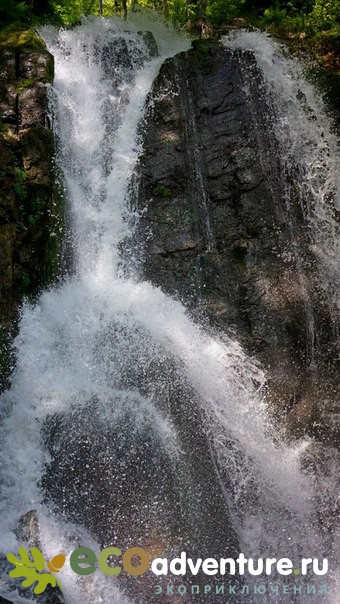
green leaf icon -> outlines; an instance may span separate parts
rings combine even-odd
[[[35,594],[39,595],[45,591],[48,585],[55,588],[58,584],[60,588],[62,587],[59,581],[51,573],[42,573],[45,567],[45,561],[43,555],[37,548],[33,547],[30,550],[31,558],[26,548],[21,547],[18,551],[19,557],[17,558],[14,554],[10,553],[7,554],[7,560],[16,567],[10,571],[9,576],[15,578],[25,578],[22,582],[22,587],[28,587],[32,585],[36,582],[37,583],[33,590]]]

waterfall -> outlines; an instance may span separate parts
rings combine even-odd
[[[260,94],[266,99],[264,112],[269,109],[268,114],[263,116],[260,103],[252,103],[253,73],[242,65],[245,91],[254,109],[272,133],[280,163],[283,213],[290,229],[292,245],[287,253],[295,258],[304,299],[306,322],[306,336],[311,384],[317,385],[318,393],[322,395],[322,387],[326,390],[327,374],[321,360],[323,334],[318,332],[314,317],[313,300],[305,285],[303,265],[306,261],[303,257],[304,251],[298,245],[299,234],[295,227],[294,205],[300,207],[306,231],[311,261],[306,260],[309,273],[315,270],[314,286],[323,300],[323,304],[330,309],[328,316],[331,323],[332,336],[326,354],[332,382],[330,400],[325,392],[324,397],[328,404],[326,408],[330,424],[338,425],[339,386],[334,376],[337,371],[340,344],[339,331],[340,322],[339,307],[340,251],[339,240],[340,181],[339,142],[330,111],[319,93],[306,77],[304,64],[288,54],[287,49],[269,35],[256,31],[251,32],[243,30],[225,35],[221,40],[225,46],[234,50],[251,51],[254,55],[263,77],[261,89],[255,88],[255,94]],[[337,458],[328,460],[329,470],[323,479],[319,476],[316,486],[322,509],[323,493],[326,501],[330,493],[338,490]],[[334,567],[338,566],[339,546],[339,532],[336,528],[333,547]],[[335,586],[330,598],[331,602],[339,601]],[[275,203],[278,208],[281,200],[275,198]],[[339,577],[335,580],[338,586]]]
[[[51,95],[51,109],[57,145],[57,159],[63,178],[68,207],[70,267],[63,279],[42,294],[35,304],[23,304],[19,333],[15,340],[16,364],[11,387],[2,397],[1,552],[16,551],[21,544],[15,532],[20,517],[35,509],[39,519],[39,538],[46,559],[62,551],[68,555],[79,543],[97,550],[104,545],[154,547],[158,543],[166,556],[188,548],[202,556],[240,551],[247,556],[289,557],[297,562],[302,556],[323,558],[327,551],[318,523],[317,501],[309,475],[301,470],[300,457],[309,445],[306,439],[289,446],[272,436],[265,401],[266,375],[255,359],[248,357],[236,339],[211,332],[193,320],[184,306],[121,265],[122,241],[132,235],[138,218],[130,185],[142,146],[143,114],[148,93],[164,59],[188,48],[190,43],[159,22],[150,22],[137,15],[128,23],[115,19],[87,19],[70,31],[45,28],[42,33],[55,60],[55,80]],[[66,603],[93,603],[164,602],[153,595],[156,577],[141,578],[136,594],[129,581],[118,582],[100,573],[79,580],[66,566],[61,575]],[[322,214],[322,230],[315,237],[316,252],[329,270],[336,270],[333,222]],[[321,169],[307,178],[311,191],[324,182],[324,198],[332,193],[332,185]],[[303,602],[303,596],[272,593],[260,600],[267,602]],[[11,593],[9,579],[3,576],[1,593],[15,602],[26,601],[23,593]],[[160,56],[155,57],[140,30],[153,30]],[[317,224],[324,207],[321,200],[310,209],[312,224]],[[307,601],[336,603],[327,596],[317,596]],[[268,43],[262,36],[256,49]],[[256,604],[255,595],[244,600]],[[187,602],[200,602],[194,595]]]
[[[320,265],[320,282],[335,302],[338,308],[340,303],[337,285],[340,278],[339,258],[340,254],[338,213],[340,208],[339,155],[339,144],[338,139],[332,128],[332,121],[320,96],[312,85],[306,80],[303,65],[285,53],[283,46],[272,40],[266,33],[241,31],[224,37],[223,42],[227,47],[253,51],[258,64],[264,75],[265,94],[270,95],[276,120],[274,127],[275,138],[279,143],[282,173],[293,177],[304,216],[312,232],[312,249]],[[292,192],[287,189],[287,203],[291,203]],[[335,321],[339,322],[339,317],[335,317]]]

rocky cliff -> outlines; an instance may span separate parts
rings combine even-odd
[[[53,81],[53,59],[39,36],[30,31],[12,31],[2,35],[0,41],[0,229],[0,322],[2,341],[2,374],[6,374],[7,357],[6,352],[6,335],[15,315],[17,307],[23,296],[32,295],[52,277],[57,244],[56,232],[59,227],[59,219],[57,210],[58,200],[55,194],[53,161],[54,153],[53,133],[50,129],[47,116],[47,84]]]
[[[267,370],[269,407],[278,425],[292,435],[308,434],[319,441],[335,443],[337,436],[330,414],[336,397],[336,361],[332,310],[319,287],[319,275],[311,247],[311,236],[291,183],[293,203],[288,208],[285,197],[286,175],[281,173],[278,148],[272,131],[270,98],[264,97],[261,76],[251,53],[225,49],[212,41],[194,42],[193,49],[166,62],[155,82],[143,128],[144,150],[136,176],[138,194],[135,208],[141,215],[133,240],[125,243],[125,252],[130,251],[138,272],[173,296],[181,299],[199,319],[220,333],[234,334],[248,352],[256,356]],[[156,394],[159,405],[173,416],[184,461],[183,470],[163,454],[162,443],[149,435],[148,428],[136,432],[128,401],[117,394],[113,406],[124,410],[122,417],[103,426],[101,400],[90,393],[87,405],[53,415],[44,423],[43,436],[52,460],[41,480],[47,499],[65,520],[81,521],[101,543],[144,544],[146,534],[158,546],[169,542],[172,549],[191,542],[198,551],[222,553],[226,540],[233,554],[239,549],[216,471],[194,393],[185,382],[181,365],[157,348],[142,328],[113,321],[104,326],[105,334],[100,347],[104,365],[116,356],[121,360],[110,385],[117,379],[120,393],[128,389],[149,399]],[[5,126],[1,144],[8,155],[5,196],[12,211],[3,223],[9,239],[3,291],[7,297],[3,315],[9,315],[23,292],[22,276],[28,270],[31,292],[44,282],[48,256],[49,211],[53,189],[51,165],[52,138],[45,123],[46,95],[44,84],[50,57],[43,48],[26,54],[15,48],[16,91],[11,102],[9,76],[3,93]],[[318,464],[319,491],[323,490],[322,473],[329,471],[326,446],[319,455],[305,456],[306,466]],[[36,67],[35,81],[21,89],[20,61],[29,66],[33,54]],[[320,515],[326,532],[330,530],[336,510],[330,497]],[[33,211],[36,192],[45,193],[42,213],[35,222]],[[183,541],[171,541],[173,536],[184,535]],[[23,230],[17,226],[22,215]],[[130,589],[138,591],[137,581]],[[122,466],[111,461],[122,459]],[[143,509],[139,501],[149,503]]]
[[[164,64],[154,86],[143,136],[145,150],[140,162],[138,176],[138,209],[142,216],[137,230],[138,250],[133,245],[133,254],[139,258],[143,275],[169,293],[182,299],[210,325],[236,335],[248,352],[260,359],[268,374],[270,408],[280,426],[295,435],[307,434],[326,440],[338,439],[332,413],[336,400],[336,361],[332,311],[321,291],[315,259],[310,251],[310,233],[304,221],[301,205],[293,193],[289,209],[286,202],[287,176],[281,173],[278,148],[272,131],[270,98],[264,96],[261,76],[251,52],[228,50],[211,41],[196,41],[189,52],[177,56]]]

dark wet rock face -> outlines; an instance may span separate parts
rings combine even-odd
[[[148,50],[149,58],[151,59],[156,57],[159,55],[157,43],[153,34],[151,31],[144,31],[146,32],[140,31],[142,32],[138,32],[141,36]]]
[[[5,349],[7,327],[15,316],[17,306],[23,295],[31,295],[50,280],[55,264],[59,218],[58,205],[53,168],[54,147],[53,136],[48,124],[47,115],[48,98],[46,84],[53,80],[53,58],[44,47],[42,40],[33,34],[26,35],[27,41],[22,41],[23,34],[18,33],[20,44],[11,36],[7,44],[5,40],[0,47],[0,251],[0,344],[3,351],[0,360],[0,372],[3,377],[0,387],[4,385],[8,361]]]
[[[42,483],[49,506],[66,519],[84,525],[103,548],[117,543],[123,552],[130,547],[140,546],[150,552],[159,551],[162,556],[172,558],[184,551],[195,558],[203,551],[207,557],[237,556],[238,548],[237,541],[215,467],[212,462],[210,445],[202,427],[203,415],[197,396],[187,382],[184,372],[173,357],[160,349],[155,356],[155,345],[145,332],[125,328],[123,334],[126,350],[118,350],[122,365],[119,372],[120,387],[109,402],[94,398],[63,414],[51,416],[43,425],[46,443],[52,462],[47,467]],[[119,578],[119,583],[140,601],[158,603],[154,591],[154,574],[150,572],[133,580],[123,574]],[[173,578],[185,584],[206,582],[204,576],[186,577]],[[112,333],[119,341],[119,332],[113,327]],[[164,603],[172,599],[164,596]],[[170,419],[167,430],[164,423]],[[142,370],[148,365],[148,373]],[[133,341],[136,347],[128,346]]]
[[[177,56],[164,64],[154,86],[144,130],[144,153],[141,159],[137,179],[139,184],[138,207],[142,215],[137,231],[137,243],[132,254],[141,262],[141,274],[167,292],[184,300],[188,306],[216,328],[234,333],[248,351],[259,358],[268,371],[270,396],[282,428],[288,416],[288,429],[296,434],[309,433],[319,437],[336,439],[332,413],[336,373],[332,325],[332,313],[319,290],[315,259],[310,252],[310,234],[304,223],[300,204],[294,197],[294,186],[280,170],[279,154],[272,131],[270,99],[263,97],[262,81],[252,53],[245,51],[232,51],[210,41],[200,41],[188,52]],[[292,200],[288,209],[285,194],[288,184],[292,185]],[[329,400],[325,407],[321,405],[325,389],[329,390]]]
[[[81,521],[104,546],[119,542],[121,548],[138,545],[152,547],[155,542],[180,546],[197,553],[203,549],[212,555],[217,552],[237,553],[235,534],[230,525],[228,512],[211,459],[210,445],[202,427],[202,410],[196,395],[188,383],[184,372],[173,357],[156,347],[146,332],[125,327],[122,332],[113,325],[109,344],[122,363],[110,378],[117,388],[109,402],[94,398],[61,415],[53,415],[46,422],[44,428],[46,443],[52,460],[43,479],[46,497],[64,517],[75,522]]]
[[[44,281],[45,255],[51,222],[48,216],[53,207],[53,186],[52,159],[54,154],[53,135],[47,124],[47,94],[46,83],[51,81],[53,74],[53,58],[45,49],[35,50],[24,45],[23,47],[0,47],[0,69],[1,73],[0,100],[0,158],[1,168],[0,231],[1,263],[0,270],[1,314],[10,311],[10,301],[16,301],[21,293],[28,293]]]

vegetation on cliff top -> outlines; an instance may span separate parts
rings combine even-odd
[[[12,22],[24,22],[32,24],[45,21],[54,21],[63,24],[73,24],[83,15],[100,13],[106,15],[119,14],[126,16],[129,10],[135,10],[139,7],[146,7],[157,10],[174,23],[181,26],[188,25],[193,27],[201,20],[216,26],[224,25],[235,17],[246,16],[249,21],[258,24],[281,27],[294,32],[304,32],[308,35],[325,35],[338,38],[340,34],[340,4],[338,0],[292,0],[285,2],[278,0],[19,0],[0,0],[0,22],[2,26]]]

